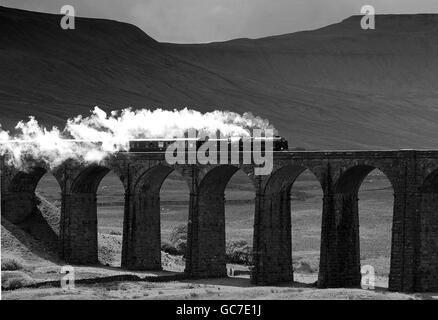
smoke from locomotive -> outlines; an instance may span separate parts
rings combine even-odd
[[[170,141],[176,137],[184,137],[184,133],[191,129],[195,130],[205,136],[214,136],[218,130],[224,137],[250,137],[252,129],[258,129],[265,130],[270,129],[275,131],[274,127],[266,120],[248,113],[241,114],[224,111],[216,111],[205,113],[187,109],[169,111],[160,109],[152,110],[147,109],[114,111],[109,114],[96,106],[89,117],[78,116],[72,119],[68,119],[64,129],[60,131],[56,126],[49,129],[39,124],[35,118],[31,117],[27,122],[21,121],[16,125],[15,129],[18,133],[13,134],[0,128],[0,155],[5,157],[9,165],[21,168],[25,166],[29,159],[42,161],[52,168],[69,159],[87,163],[98,163],[111,154],[122,151],[134,151],[133,142],[149,139],[157,139],[152,145],[148,145],[149,148],[162,149],[165,143]],[[146,146],[145,141],[142,148],[139,144],[140,149],[145,150]]]

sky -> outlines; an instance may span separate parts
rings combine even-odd
[[[62,6],[67,4],[74,6],[76,15],[80,16],[111,19],[131,23],[139,27],[149,35],[160,42],[193,43],[221,41],[239,38],[256,38],[318,28],[329,24],[338,22],[350,16],[360,14],[362,5],[374,5],[377,14],[426,13],[438,13],[438,0],[432,0],[255,0],[0,0],[0,5],[28,10],[55,13],[59,13]]]

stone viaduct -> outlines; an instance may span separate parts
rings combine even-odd
[[[320,262],[318,284],[319,288],[336,287],[355,287],[361,285],[358,206],[358,191],[363,180],[372,170],[377,169],[384,173],[391,183],[394,191],[394,201],[389,289],[402,292],[438,290],[438,151],[399,150],[389,151],[274,152],[274,169],[269,176],[254,176],[254,165],[243,164],[199,165],[167,165],[163,153],[118,153],[100,164],[85,166],[69,161],[52,170],[42,165],[35,165],[24,171],[9,167],[1,160],[1,214],[13,223],[18,223],[27,217],[36,205],[35,189],[40,178],[50,170],[59,182],[62,194],[60,237],[60,257],[67,262],[74,264],[94,264],[98,262],[96,192],[101,179],[111,170],[117,174],[124,186],[125,194],[122,261],[122,268],[134,270],[161,270],[160,237],[160,189],[163,182],[173,170],[177,170],[186,181],[190,191],[187,252],[185,274],[193,278],[226,276],[225,251],[225,208],[224,191],[228,181],[238,169],[249,175],[256,191],[255,201],[252,282],[259,285],[274,284],[293,281],[291,233],[290,190],[297,177],[308,168],[320,182],[323,193]]]

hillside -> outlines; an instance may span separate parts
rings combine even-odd
[[[351,17],[337,24],[316,30],[259,39],[239,39],[221,43],[180,45],[157,42],[135,26],[108,20],[77,18],[75,30],[63,31],[59,26],[60,16],[23,11],[0,7],[0,122],[4,128],[11,129],[16,122],[33,114],[45,124],[62,126],[67,117],[88,113],[96,104],[107,110],[129,107],[172,108],[190,107],[202,111],[225,109],[238,112],[249,111],[269,119],[290,142],[290,146],[301,146],[312,149],[438,148],[438,131],[435,126],[438,118],[438,15],[384,15],[376,17],[376,31],[362,31],[359,26],[360,17]]]

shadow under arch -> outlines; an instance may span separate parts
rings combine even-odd
[[[233,165],[219,165],[209,169],[202,177],[198,185],[197,192],[191,195],[191,206],[189,220],[187,253],[186,268],[186,273],[194,277],[223,277],[227,275],[226,262],[226,240],[225,217],[225,190],[229,181],[236,172],[241,170],[247,175],[244,169]],[[253,186],[254,182],[249,178]]]
[[[22,229],[26,231],[36,239],[44,243],[54,256],[58,257],[59,247],[59,239],[61,216],[62,192],[59,182],[51,171],[47,171],[40,179],[35,190],[35,194],[38,199],[38,205],[30,217],[21,224]]]
[[[35,167],[25,171],[20,171],[15,174],[9,186],[9,192],[35,192],[37,186],[40,179],[49,171],[42,167]]]
[[[29,250],[40,256],[44,256],[46,260],[54,261],[58,261],[60,210],[50,200],[45,198],[36,191],[47,189],[47,185],[41,186],[45,177],[50,176],[53,198],[60,197],[61,193],[61,185],[49,169],[42,167],[31,167],[24,171],[17,171],[14,175],[6,191],[2,191],[2,216],[20,228],[9,228],[10,224],[5,221],[4,226],[18,239],[22,239],[22,243]],[[38,241],[43,249],[37,249],[25,238],[30,236],[33,239]]]
[[[419,189],[420,212],[419,219],[419,238],[418,253],[419,253],[417,270],[415,282],[415,290],[422,291],[438,291],[438,204],[438,168],[429,173]]]
[[[335,240],[335,245],[331,244],[326,244],[331,247],[337,264],[332,261],[332,265],[337,271],[331,271],[335,276],[330,277],[332,282],[326,286],[360,287],[361,282],[361,234],[359,226],[362,225],[362,233],[365,229],[374,228],[374,233],[368,232],[376,237],[380,234],[384,235],[388,231],[382,232],[378,231],[385,226],[384,219],[381,212],[385,210],[385,203],[379,203],[379,212],[371,212],[378,217],[372,217],[365,219],[365,217],[359,218],[359,193],[365,181],[371,177],[371,173],[376,172],[373,177],[379,177],[378,173],[389,183],[393,193],[391,194],[392,200],[390,207],[391,212],[389,217],[391,228],[394,220],[395,198],[397,191],[391,175],[387,173],[385,169],[371,164],[358,164],[348,168],[340,174],[334,185],[333,192],[333,200],[331,213],[334,214],[329,233],[336,234]],[[393,266],[393,250],[394,240],[396,235],[391,234],[387,247],[391,248],[390,259],[389,281],[391,282],[391,277]],[[367,205],[377,202],[376,196],[381,189],[377,188],[376,190],[371,189],[372,195],[367,197]],[[379,268],[381,272],[386,272],[385,267],[381,267],[379,261]],[[373,210],[373,207],[369,209],[362,206],[361,210]],[[366,221],[361,225],[360,220]],[[386,229],[391,230],[390,226]],[[333,238],[329,235],[329,239]]]

